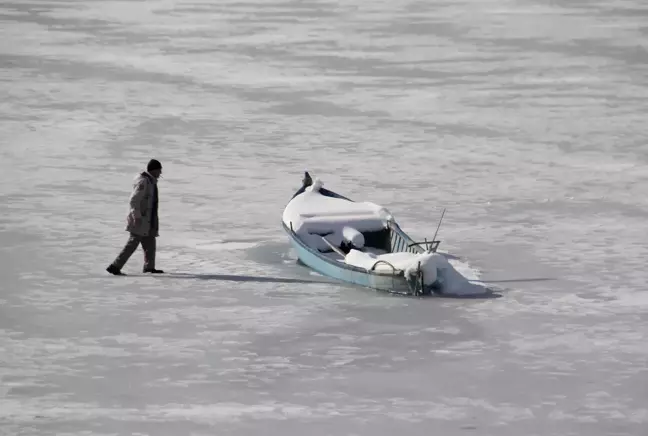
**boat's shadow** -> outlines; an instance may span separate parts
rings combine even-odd
[[[169,274],[152,275],[152,277],[160,278],[177,279],[208,280],[253,283],[271,283],[294,284],[326,284],[351,288],[356,286],[341,281],[333,280],[329,280],[325,278],[319,279],[297,278],[230,274],[194,273],[167,273]],[[412,298],[426,299],[430,298],[435,299],[452,299],[475,300],[494,299],[501,298],[504,290],[500,288],[495,289],[489,286],[489,284],[504,283],[548,281],[557,280],[553,278],[520,278],[518,279],[484,280],[485,281],[476,280],[480,286],[484,286],[484,291],[479,293],[463,294],[434,294],[427,296],[408,296]],[[370,289],[365,290],[381,293],[390,293],[385,291],[378,291]],[[404,294],[393,294],[404,296]]]
[[[468,294],[464,295],[460,294],[434,294],[433,298],[449,299],[470,300],[487,300],[500,298],[503,296],[501,292],[487,288],[484,292],[476,294]]]
[[[207,280],[254,283],[271,283],[294,284],[326,284],[352,288],[354,285],[339,281],[321,279],[291,278],[247,275],[225,274],[195,273],[166,273],[168,274],[152,275],[151,277],[159,278],[176,279]],[[435,294],[427,296],[409,296],[402,294],[393,294],[407,297],[425,299],[431,298],[456,299],[492,299],[502,297],[500,293],[487,288],[484,293],[467,295],[441,294]],[[366,290],[375,292],[388,294],[389,292],[383,291],[379,291],[367,288]]]
[[[221,281],[244,282],[275,283],[300,284],[336,284],[336,282],[326,280],[322,280],[299,278],[288,278],[263,276],[224,274],[194,273],[168,273],[154,276],[158,278],[184,279],[203,280],[214,280]]]

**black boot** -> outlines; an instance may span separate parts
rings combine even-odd
[[[165,272],[162,270],[157,269],[153,268],[148,268],[150,269],[143,269],[143,273],[161,274]]]
[[[121,272],[121,270],[112,264],[106,268],[106,271],[114,275],[125,275],[125,274]]]

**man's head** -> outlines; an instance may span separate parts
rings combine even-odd
[[[148,162],[147,166],[147,170],[151,175],[157,179],[159,178],[162,172],[162,167],[161,163],[157,160],[156,159],[152,159]]]

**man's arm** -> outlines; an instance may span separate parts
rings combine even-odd
[[[146,181],[142,179],[138,181],[138,182],[134,187],[129,200],[130,208],[135,219],[141,218],[141,202],[143,198],[146,188]]]

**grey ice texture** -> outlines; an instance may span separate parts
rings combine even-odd
[[[0,435],[72,435],[491,436],[639,436],[648,434],[648,272],[648,140],[648,4],[643,0],[263,1],[54,1],[4,0],[0,12]],[[442,250],[460,258],[464,270],[495,282],[500,299],[404,299],[337,284],[309,283],[320,278],[298,265],[281,228],[281,211],[299,185],[304,169],[321,178],[327,188],[388,207],[409,234],[430,238],[443,208],[448,208],[440,234]],[[162,161],[158,267],[187,274],[184,278],[142,277],[115,278],[103,271],[127,239],[123,229],[131,180],[152,156]],[[142,269],[140,250],[125,267],[128,274]],[[517,278],[548,278],[544,281],[505,282]]]

